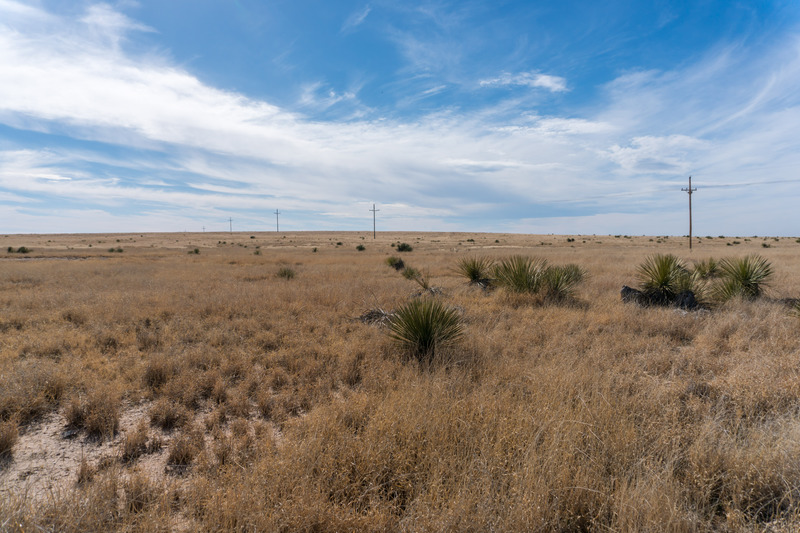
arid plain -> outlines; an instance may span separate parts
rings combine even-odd
[[[800,316],[780,299],[800,297],[800,243],[797,238],[697,237],[690,253],[687,238],[434,233],[281,232],[164,234],[0,235],[0,445],[0,531],[716,531],[794,531],[800,521]],[[637,266],[654,253],[673,253],[687,262],[759,254],[771,263],[775,273],[764,298],[732,301],[696,312],[621,302],[620,287],[637,285]],[[588,274],[568,301],[549,302],[470,285],[455,269],[462,257],[505,258],[514,255],[537,257],[554,264],[576,263]],[[360,319],[372,311],[389,313],[415,298],[434,298],[459,311],[465,334],[430,364],[420,365],[390,338],[385,325]],[[424,273],[438,293],[419,296],[420,286],[386,264],[391,255]],[[397,252],[398,243],[409,243],[413,251]]]

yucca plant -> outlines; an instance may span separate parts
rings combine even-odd
[[[712,258],[708,258],[710,259],[696,261],[693,266],[692,273],[701,279],[707,279],[714,278],[719,276],[719,269],[718,262]]]
[[[761,296],[764,290],[768,285],[774,272],[769,261],[758,255],[753,254],[742,258],[724,258],[719,263],[721,281],[717,286],[715,292],[718,299],[725,301],[736,297],[751,300]]]
[[[503,260],[494,266],[494,276],[497,284],[514,293],[537,293],[541,287],[544,275],[547,269],[547,261],[544,259],[533,258],[516,255]]]
[[[574,264],[550,266],[544,271],[543,280],[544,289],[548,298],[552,300],[560,301],[568,299],[573,296],[575,288],[582,282],[586,275],[585,270],[578,265]]]
[[[690,284],[690,275],[682,260],[671,254],[656,254],[647,257],[643,263],[637,268],[637,275],[639,279],[641,289],[645,296],[651,303],[659,305],[667,305],[673,302],[680,292],[689,288]]]
[[[494,262],[490,258],[482,257],[464,257],[457,263],[456,270],[458,273],[467,278],[470,284],[478,285],[484,288],[488,287],[491,283],[490,276]]]
[[[409,350],[414,357],[421,362],[433,360],[438,350],[455,342],[463,333],[463,326],[458,311],[432,298],[419,298],[411,301],[396,311],[389,322],[390,337]]]
[[[414,281],[421,286],[423,290],[430,290],[430,277],[427,272],[423,272],[415,268],[408,266],[403,269],[402,274],[404,278]]]

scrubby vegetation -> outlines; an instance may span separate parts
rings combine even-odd
[[[36,260],[5,257],[0,272],[0,531],[794,531],[800,526],[800,406],[798,317],[779,299],[800,296],[796,246],[774,246],[766,263],[746,255],[762,250],[760,242],[742,243],[728,262],[740,274],[735,297],[702,313],[623,304],[618,293],[657,246],[711,289],[726,279],[725,261],[690,263],[676,238],[650,244],[646,238],[591,240],[574,247],[561,237],[502,236],[503,248],[482,250],[498,290],[482,291],[466,283],[457,244],[473,235],[394,235],[356,255],[351,245],[335,248],[336,239],[353,243],[352,236],[321,234],[264,242],[260,257],[234,244],[250,236],[224,235],[233,246],[215,246],[221,235],[192,238],[204,254],[189,259],[181,236],[138,239],[110,261],[103,245],[77,254],[67,236],[24,239],[36,249]],[[414,267],[424,268],[444,291],[413,297],[408,280],[385,264],[390,242],[414,241]],[[725,255],[725,240],[704,240],[703,257]],[[275,275],[289,264],[301,274],[293,282]],[[580,305],[559,303],[558,293]]]

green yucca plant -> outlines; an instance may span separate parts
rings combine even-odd
[[[682,260],[671,254],[656,254],[647,257],[643,263],[636,269],[642,291],[650,302],[659,305],[666,305],[672,302],[681,291],[689,289],[691,284],[690,274]]]
[[[715,292],[718,299],[725,301],[736,297],[751,300],[760,296],[771,280],[774,271],[769,261],[758,255],[753,254],[742,258],[724,258],[719,263],[721,281],[717,286]]]
[[[470,284],[475,284],[485,288],[491,283],[490,276],[494,262],[490,258],[482,257],[464,257],[457,262],[456,270],[458,273],[467,278]]]
[[[548,267],[545,271],[543,277],[543,283],[546,294],[549,299],[560,301],[570,298],[573,294],[576,287],[582,282],[586,275],[585,270],[578,265],[574,264],[567,264]]]
[[[419,361],[432,360],[435,356],[437,350],[453,343],[463,334],[463,327],[458,311],[432,298],[419,298],[411,301],[396,311],[389,322],[390,337],[409,350]]]
[[[707,279],[714,278],[719,276],[719,266],[717,261],[710,257],[709,259],[696,261],[693,266],[692,270],[692,274],[696,275],[697,278],[702,279]]]
[[[403,277],[409,280],[415,281],[416,283],[420,285],[423,290],[430,290],[430,277],[427,272],[423,272],[417,269],[410,266],[406,266],[402,272]]]
[[[516,255],[503,260],[494,266],[494,276],[498,285],[503,287],[510,292],[521,293],[536,293],[540,290],[547,267],[547,261],[544,259],[533,258]]]

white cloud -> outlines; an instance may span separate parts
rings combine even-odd
[[[372,9],[368,3],[363,8],[352,13],[347,19],[342,26],[341,31],[345,33],[353,30],[359,26],[364,22]]]
[[[533,88],[543,88],[553,92],[562,92],[567,91],[566,79],[558,76],[542,74],[537,72],[526,72],[514,74],[505,72],[496,78],[480,80],[479,85],[483,87],[502,86],[523,86]]]

